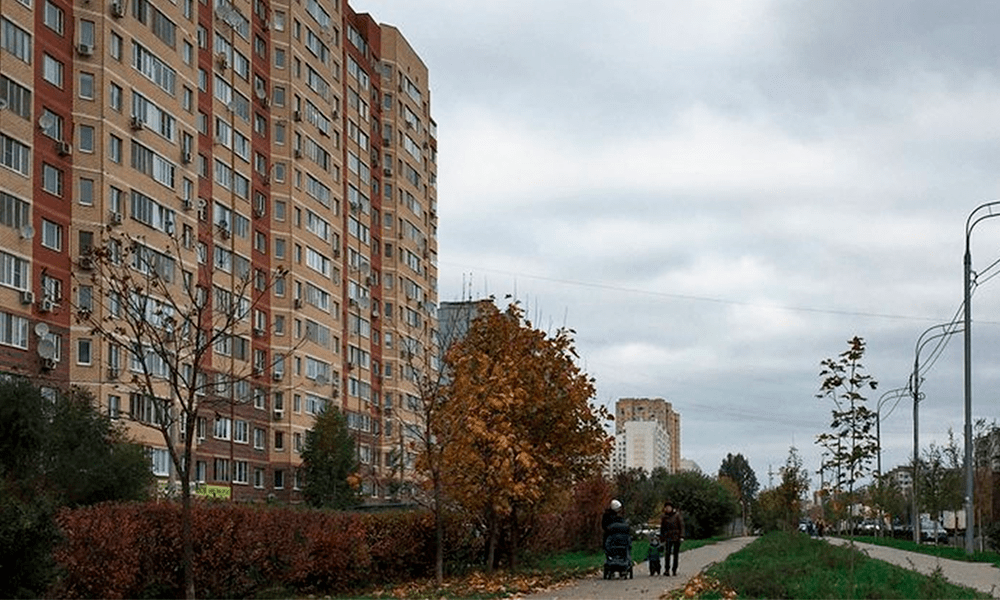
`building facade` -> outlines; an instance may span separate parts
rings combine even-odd
[[[661,398],[621,398],[615,404],[615,433],[616,447],[613,456],[612,473],[639,467],[651,472],[653,468],[662,467],[672,474],[681,471],[680,438],[680,415],[674,411],[672,405]]]
[[[158,400],[138,393],[131,380],[147,361],[144,349],[109,343],[79,318],[82,312],[100,322],[117,323],[121,302],[96,275],[93,250],[122,235],[131,241],[137,274],[155,270],[164,295],[198,297],[202,311],[240,316],[201,363],[211,372],[231,375],[203,387],[223,400],[197,415],[194,476],[200,493],[239,500],[299,500],[299,453],[316,414],[327,404],[342,409],[357,440],[365,496],[386,499],[414,457],[402,452],[394,434],[416,418],[413,357],[435,353],[437,286],[436,126],[431,116],[428,69],[400,32],[336,0],[207,0],[79,2],[60,0],[0,0],[0,304],[0,372],[28,377],[51,389],[76,384],[90,389],[110,416],[122,419],[150,452],[154,472],[166,483],[175,477],[160,433],[140,423],[156,419]],[[163,310],[152,310],[149,319],[165,319]],[[152,293],[143,303],[161,301]]]

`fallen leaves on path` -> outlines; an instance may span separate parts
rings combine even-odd
[[[580,571],[512,574],[505,572],[497,572],[491,575],[478,572],[459,577],[448,577],[440,588],[433,579],[411,582],[374,591],[370,594],[376,598],[397,598],[401,599],[422,598],[447,599],[460,598],[506,598],[526,595],[542,589],[550,589],[574,583],[586,573]]]
[[[737,599],[737,591],[726,586],[719,580],[705,574],[701,573],[690,579],[683,588],[673,590],[661,596],[661,600],[699,599],[709,592],[712,598],[720,597],[729,600]]]

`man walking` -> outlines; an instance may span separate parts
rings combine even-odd
[[[683,538],[683,519],[670,500],[666,500],[664,507],[660,528],[660,539],[664,546],[664,575],[677,575],[680,545]],[[673,562],[671,567],[671,556]]]

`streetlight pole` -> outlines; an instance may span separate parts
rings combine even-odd
[[[903,396],[908,391],[906,387],[902,387],[890,390],[882,394],[877,403],[876,408],[876,428],[877,450],[877,472],[876,483],[880,489],[884,489],[882,479],[882,452],[880,428],[881,418],[881,411],[883,404],[891,400],[897,400]],[[878,534],[881,535],[884,528],[884,518],[881,507],[883,502],[879,501],[879,527]]]
[[[967,218],[965,233],[964,278],[964,378],[965,428],[965,465],[966,485],[965,508],[966,524],[965,547],[966,553],[970,555],[974,552],[974,535],[973,500],[974,494],[972,420],[971,311],[972,262],[970,244],[972,231],[976,224],[988,218],[1000,216],[1000,212],[994,212],[1000,205],[1000,199],[982,204],[974,209]]]
[[[919,417],[920,385],[921,379],[919,371],[920,359],[920,354],[925,345],[932,341],[962,331],[962,327],[954,322],[945,324],[939,324],[926,329],[919,337],[915,346],[914,366],[910,381],[910,388],[913,400],[913,452],[912,475],[912,517],[914,542],[920,543],[920,528],[918,496],[919,446]]]

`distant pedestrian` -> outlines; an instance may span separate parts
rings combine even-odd
[[[680,545],[683,540],[684,533],[683,526],[683,520],[680,513],[673,505],[671,501],[667,500],[664,506],[660,529],[660,537],[664,546],[664,574],[677,576]],[[674,559],[671,568],[671,557]]]
[[[820,538],[824,537],[825,525],[825,523],[822,519],[818,521],[817,528],[818,535]]]
[[[647,554],[647,559],[649,567],[650,576],[660,575],[661,571],[661,564],[660,559],[662,552],[662,546],[658,537],[654,534],[651,538]]]

